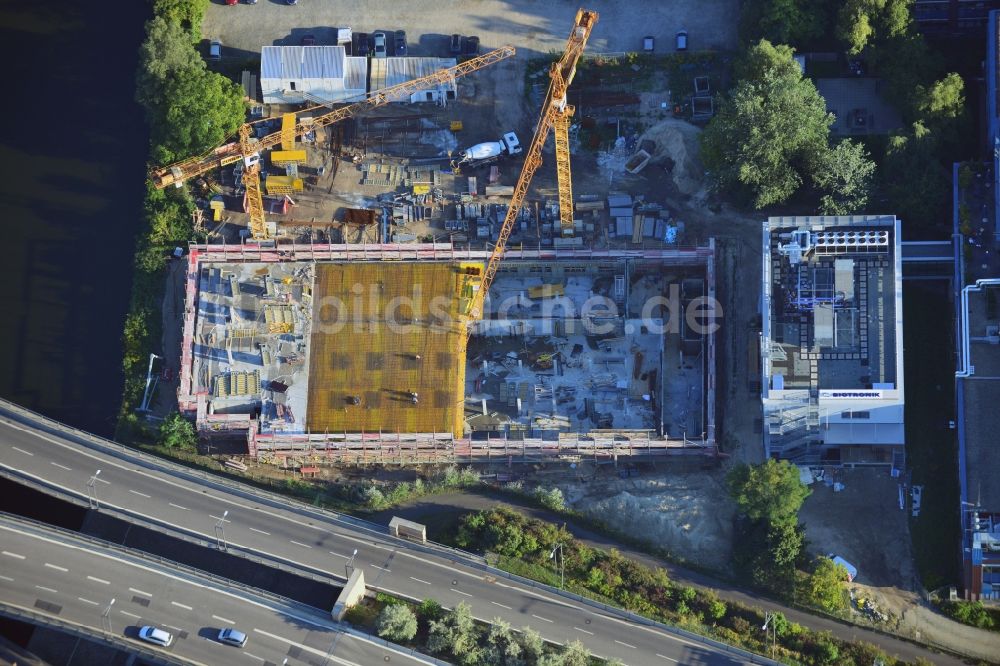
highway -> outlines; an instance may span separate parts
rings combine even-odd
[[[84,628],[97,636],[108,634],[159,654],[167,660],[182,663],[207,664],[225,663],[255,665],[273,664],[324,663],[346,666],[372,664],[390,660],[410,666],[428,662],[344,632],[324,612],[220,579],[207,577],[195,571],[55,528],[0,513],[0,600],[10,609],[22,609]],[[167,649],[138,643],[137,629],[149,623],[175,634],[174,644]],[[220,628],[234,626],[249,635],[244,649],[227,646],[215,640]]]
[[[477,618],[487,621],[499,616],[515,627],[532,626],[546,639],[561,644],[577,638],[597,656],[617,658],[629,665],[773,663],[763,657],[732,651],[623,613],[494,571],[473,556],[441,547],[419,545],[391,537],[384,529],[234,483],[210,477],[127,449],[46,420],[5,402],[0,405],[0,451],[0,472],[15,480],[26,480],[55,493],[98,504],[100,509],[128,520],[225,547],[232,553],[250,554],[317,574],[344,579],[350,564],[364,570],[367,586],[414,599],[433,598],[449,608],[466,601]]]

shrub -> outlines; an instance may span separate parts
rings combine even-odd
[[[561,511],[565,509],[565,500],[562,491],[558,488],[545,489],[543,488],[536,488],[534,496],[544,508],[556,511]]]
[[[417,608],[417,615],[422,619],[426,621],[436,620],[440,619],[443,613],[443,610],[441,606],[436,600],[430,599],[424,599]]]
[[[956,620],[965,624],[976,627],[986,629],[990,629],[995,626],[995,622],[989,610],[983,603],[978,601],[974,602],[958,601],[949,603],[944,607],[947,614]]]
[[[375,626],[378,635],[391,641],[410,641],[417,633],[417,619],[413,612],[408,605],[394,603],[384,607],[376,619]]]

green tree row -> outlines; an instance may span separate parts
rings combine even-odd
[[[200,26],[209,0],[153,0],[153,17],[146,25],[147,37],[141,47],[136,80],[136,99],[143,108],[150,128],[150,163],[158,165],[204,153],[233,134],[244,119],[245,110],[240,89],[234,82],[207,69],[195,45],[200,39]],[[125,381],[118,436],[128,438],[141,424],[132,412],[143,392],[148,355],[159,347],[161,330],[161,308],[167,259],[171,250],[196,238],[192,226],[193,201],[186,189],[157,190],[151,183],[147,186],[142,222],[137,231],[132,295],[123,335],[123,366]],[[165,425],[162,439],[169,447],[188,440],[184,427],[172,422]]]
[[[714,592],[676,584],[662,568],[650,568],[623,556],[617,550],[604,551],[590,547],[576,540],[565,528],[525,516],[505,507],[466,515],[460,524],[454,540],[456,545],[467,549],[501,555],[501,566],[546,582],[552,581],[553,561],[550,557],[557,543],[562,543],[567,588],[577,593],[602,599],[654,619],[670,623],[761,653],[771,649],[760,628],[764,621],[762,611],[721,600]],[[794,480],[784,471],[787,463],[775,464],[779,467],[750,468],[734,475],[734,485],[740,486],[738,502],[743,512],[780,525],[797,525],[797,511],[807,493],[797,486],[797,470]],[[890,658],[873,646],[858,642],[848,643],[790,622],[779,615],[776,621],[778,658],[806,664],[826,664],[845,663],[870,664],[880,658],[886,666],[905,663]],[[832,560],[821,558],[815,573],[802,579],[802,592],[821,605],[827,594],[842,594],[840,578],[843,567],[832,567]],[[833,583],[829,581],[830,566],[834,572]],[[510,567],[513,562],[523,562],[524,566]],[[813,585],[817,591],[815,595],[808,591]]]

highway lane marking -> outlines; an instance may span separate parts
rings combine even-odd
[[[192,610],[194,609],[190,606],[175,601],[171,601],[171,604],[178,607],[188,610]]]
[[[624,646],[632,649],[636,649],[636,646],[620,641],[616,639],[615,640],[614,642]]]
[[[409,578],[413,580],[424,584],[431,585],[431,583],[427,581],[410,576]]]
[[[226,518],[209,514],[211,518],[221,522],[228,523],[232,522],[232,521]]]
[[[87,579],[92,581],[107,585],[111,584],[110,583],[109,581],[91,576],[87,575]]]
[[[295,642],[282,636],[276,635],[258,628],[253,628],[252,631],[272,639],[289,645],[298,647],[301,650],[337,663],[343,666],[356,666],[354,662],[348,661],[323,651],[318,650],[307,645]]]
[[[58,592],[57,590],[47,587],[39,585],[35,585],[36,588],[45,591],[55,594],[59,593]]]
[[[67,471],[72,471],[72,468],[66,466],[59,463],[50,461],[50,464],[54,466],[58,467]]]
[[[265,659],[248,652],[243,652],[244,655],[260,661],[262,662],[266,661]]]
[[[451,588],[452,591],[459,594],[469,597],[472,597],[473,595],[455,588]]]
[[[332,555],[337,556],[346,559],[351,559],[347,556],[333,551],[327,551]]]
[[[111,485],[112,482],[106,480],[99,477],[96,477],[96,481],[103,483],[107,485]]]
[[[64,572],[68,572],[68,568],[67,568],[49,563],[45,562],[44,565],[45,567],[58,570]]]
[[[150,597],[154,596],[152,594],[135,588],[129,587],[128,589],[132,592],[141,595],[149,597]]]
[[[669,661],[676,663],[681,663],[676,659],[657,653],[655,653],[656,656]]]
[[[141,619],[141,616],[124,610],[122,610],[118,611],[122,614],[135,619]]]
[[[4,550],[5,551],[0,551],[3,555],[7,555],[7,556],[22,560],[26,559],[25,556],[19,554]]]
[[[305,548],[313,548],[310,545],[293,540],[290,540],[291,543]]]
[[[692,647],[702,649],[704,645],[697,644],[670,633],[653,628],[631,622],[614,616],[610,614],[602,615],[593,612],[593,616],[613,621],[623,625],[632,629],[642,630],[662,638],[665,638],[691,646]]]
[[[574,630],[590,635],[594,635],[594,632],[593,632],[574,626]]]
[[[78,600],[85,603],[96,606],[100,605],[99,604],[98,602],[87,599],[78,596]]]
[[[141,496],[148,499],[152,496],[135,490],[129,489],[129,492],[139,496]]]
[[[550,619],[546,618],[533,614],[531,616],[537,619],[551,623],[555,622],[554,621]]]
[[[34,454],[28,451],[19,448],[15,446],[10,447],[14,450],[26,455],[30,456],[34,456]]]
[[[3,580],[8,582],[12,582],[15,580],[12,578],[7,576],[1,575],[0,576],[0,580]]]
[[[253,527],[249,527],[250,530],[254,532],[262,534],[270,537],[270,533]]]
[[[168,505],[181,510],[190,511],[190,509],[186,507],[173,503],[167,503],[170,504]]]
[[[495,601],[492,601],[493,604],[512,611],[512,607]]]
[[[235,621],[222,617],[213,614],[212,617],[217,620],[224,623],[232,625],[234,625],[237,623]]]
[[[172,625],[163,625],[178,632],[182,632],[184,630],[180,628]]]
[[[380,566],[378,565],[371,564],[370,566],[384,571],[391,574],[391,570],[389,568]]]

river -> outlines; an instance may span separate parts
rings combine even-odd
[[[107,4],[62,0],[37,3],[1,3],[0,8],[0,55],[13,79],[5,88],[0,152],[0,222],[3,226],[4,262],[0,323],[0,392],[2,396],[57,419],[105,436],[112,434],[123,388],[121,335],[131,287],[134,240],[140,224],[148,136],[140,109],[133,100],[135,68],[145,20],[151,15],[150,3],[134,0]]]

